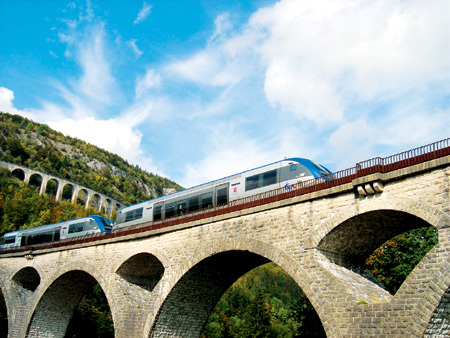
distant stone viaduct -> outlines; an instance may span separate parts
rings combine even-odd
[[[112,314],[116,337],[198,337],[216,303],[231,284],[249,270],[266,262],[275,262],[299,285],[317,312],[327,337],[448,337],[450,333],[450,152],[448,147],[447,155],[386,172],[382,171],[353,178],[345,183],[279,200],[240,209],[234,209],[204,218],[192,219],[167,227],[157,228],[152,224],[103,236],[92,242],[82,241],[66,245],[0,254],[0,286],[7,304],[9,337],[63,337],[74,310],[87,289],[97,282],[105,293]],[[422,227],[434,227],[438,234],[438,242],[412,271],[395,294],[389,293],[362,273],[365,259],[385,241],[406,231]]]
[[[104,209],[109,216],[113,211],[122,209],[125,205],[118,201],[101,193],[67,180],[36,170],[28,168],[23,166],[2,161],[0,161],[0,166],[9,170],[12,176],[14,176],[29,184],[37,185],[39,188],[39,193],[42,194],[49,192],[48,186],[50,182],[54,182],[56,186],[55,200],[60,201],[67,195],[69,200],[76,202],[81,198],[84,202],[85,207],[91,206],[99,210]]]

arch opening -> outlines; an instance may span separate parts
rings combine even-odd
[[[26,180],[25,179],[25,174],[24,170],[17,168],[13,170],[12,171],[10,175],[22,181]]]
[[[94,193],[91,198],[90,201],[90,205],[88,205],[92,207],[96,210],[99,210],[100,208],[101,198],[99,194],[95,193]]]
[[[8,320],[6,303],[4,297],[2,290],[0,288],[0,337],[7,337],[8,331]]]
[[[421,218],[402,211],[388,210],[377,210],[355,216],[345,221],[330,232],[321,240],[317,248],[332,262],[355,272],[370,280],[395,295],[395,293],[412,270],[432,247],[438,243],[437,229]]]
[[[30,291],[34,292],[40,284],[41,280],[40,276],[36,269],[32,267],[25,267],[17,272],[13,277],[12,280],[19,286]]]
[[[86,189],[80,189],[78,192],[76,199],[77,203],[86,207],[86,205],[88,197],[88,193]]]
[[[154,255],[147,253],[141,253],[133,256],[123,263],[116,272],[117,274],[128,282],[136,285],[148,291],[152,291],[164,274],[164,267],[160,260]]]
[[[71,201],[72,199],[73,194],[74,190],[74,186],[71,184],[67,184],[65,185],[64,185],[62,193],[62,200],[65,201]]]
[[[29,185],[34,187],[35,188],[40,189],[40,188],[42,184],[42,176],[38,174],[33,174],[30,176]]]
[[[65,273],[52,283],[40,299],[35,309],[27,331],[27,337],[67,337],[86,336],[86,331],[88,336],[105,337],[113,337],[113,333],[105,334],[102,330],[107,326],[113,329],[111,317],[108,304],[101,289],[98,285],[94,277],[83,271],[76,270]],[[99,316],[98,309],[98,301],[91,297],[92,294],[96,294],[103,300],[102,309],[107,308],[106,314]],[[92,320],[87,322],[82,320],[87,316],[77,317],[77,311],[85,314],[91,312],[97,313]],[[95,320],[102,318],[102,328],[96,333],[92,330],[98,329],[99,324],[95,329]]]
[[[280,300],[274,296],[270,296],[258,287],[263,275],[271,277],[283,270],[272,263],[267,265],[269,260],[256,254],[245,251],[233,250],[216,254],[198,263],[183,276],[173,288],[161,307],[150,333],[150,337],[156,337],[163,333],[168,336],[198,336],[207,337],[222,336],[227,333],[229,337],[254,336],[255,332],[247,332],[252,326],[256,331],[260,328],[269,332],[278,329],[280,333],[285,328],[281,328],[282,316],[286,317],[287,312],[281,309]],[[224,309],[224,304],[234,304],[236,309],[247,306],[248,314],[239,317],[236,313],[232,314],[234,310]],[[280,291],[285,286],[284,282],[288,280],[297,285],[286,273],[283,279],[278,279]],[[244,288],[240,288],[235,282],[248,272],[251,277],[244,278]],[[323,332],[323,328],[319,320],[320,325]]]
[[[106,198],[103,204],[104,212],[105,213],[109,215],[113,212],[112,207],[113,209],[113,204],[110,198]]]
[[[58,181],[55,179],[50,179],[49,181],[48,179],[47,185],[45,190],[45,194],[51,196],[56,199],[57,194],[59,185]]]

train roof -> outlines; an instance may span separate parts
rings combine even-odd
[[[268,166],[286,161],[294,161],[299,163],[307,168],[315,177],[319,177],[324,175],[320,172],[319,168],[323,168],[325,172],[332,173],[328,169],[322,166],[317,164],[311,160],[303,158],[293,157],[291,158],[287,158],[267,164],[257,167],[243,171],[242,172],[223,177],[215,180],[204,183],[188,188],[165,195],[159,196],[155,198],[151,199],[123,208],[121,211],[147,202],[157,200],[163,198],[167,198],[170,196],[179,194],[186,191],[198,188],[209,185],[213,183],[232,178],[254,170],[260,169]]]

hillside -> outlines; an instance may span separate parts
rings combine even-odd
[[[74,182],[105,194],[127,205],[133,204],[162,195],[166,189],[179,190],[183,188],[171,180],[142,170],[137,166],[130,165],[127,161],[116,155],[78,139],[67,136],[50,128],[46,125],[37,123],[18,115],[0,112],[0,159],[6,161],[42,171]]]

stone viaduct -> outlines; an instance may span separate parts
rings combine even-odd
[[[36,170],[28,168],[23,166],[2,161],[0,161],[0,166],[9,170],[13,176],[15,176],[29,185],[32,179],[39,187],[40,194],[43,194],[47,192],[48,183],[52,181],[56,183],[57,189],[55,197],[56,201],[61,201],[63,198],[63,192],[67,191],[70,196],[70,200],[75,203],[80,196],[80,193],[84,194],[84,199],[85,207],[92,205],[98,210],[105,209],[109,215],[115,210],[119,210],[126,206],[118,201],[101,193],[67,180]]]
[[[7,304],[9,337],[63,337],[74,310],[87,288],[98,282],[104,291],[110,307],[117,337],[198,337],[210,313],[220,297],[234,281],[252,268],[271,261],[283,268],[303,290],[315,309],[328,337],[447,337],[450,333],[450,149],[447,139],[444,154],[389,170],[377,160],[358,167],[359,175],[341,175],[350,179],[340,181],[340,175],[320,189],[293,193],[291,197],[276,200],[272,198],[240,208],[231,206],[225,207],[226,212],[212,211],[204,217],[191,217],[162,226],[146,223],[138,227],[103,236],[89,242],[80,240],[72,243],[6,252],[0,255],[0,286]],[[397,234],[424,226],[437,228],[439,241],[413,270],[393,296],[364,275],[360,270],[365,259],[380,245]],[[365,172],[368,167],[373,168],[379,169]]]

